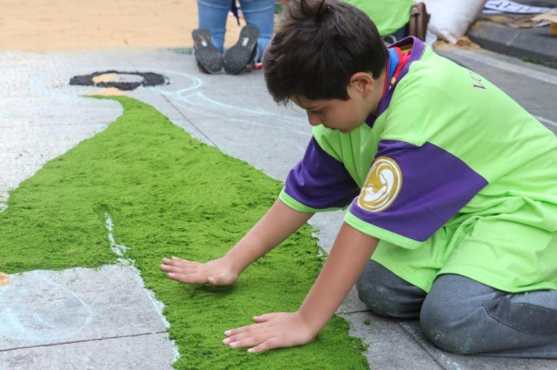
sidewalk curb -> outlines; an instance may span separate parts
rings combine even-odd
[[[537,63],[553,68],[557,68],[557,38],[550,35],[547,27],[539,28],[524,29],[508,27],[495,23],[487,21],[477,21],[471,28],[468,34],[471,40],[475,42],[484,48],[495,52],[520,58],[526,61]]]

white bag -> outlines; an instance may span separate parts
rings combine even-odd
[[[420,0],[426,4],[427,10],[431,15],[428,29],[439,37],[451,43],[455,44],[459,38],[465,34],[469,26],[473,23],[485,4],[486,0]]]

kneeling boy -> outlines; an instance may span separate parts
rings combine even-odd
[[[279,347],[298,345],[311,341],[335,311],[356,281],[361,299],[377,314],[402,318],[419,318],[426,336],[439,347],[457,353],[485,353],[508,356],[557,358],[557,137],[486,79],[438,55],[416,38],[408,38],[387,49],[367,15],[348,5],[331,0],[290,1],[290,16],[274,38],[264,60],[267,87],[276,102],[292,101],[306,110],[314,132],[304,157],[291,171],[279,199],[266,214],[225,257],[203,264],[177,259],[164,259],[162,268],[170,278],[187,283],[233,284],[241,271],[300,227],[314,212],[347,207],[346,216],[324,268],[298,312],[262,315],[253,325],[226,332],[225,344],[258,352]]]

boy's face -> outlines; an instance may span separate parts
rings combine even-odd
[[[332,99],[316,100],[312,100],[301,97],[293,97],[292,101],[307,112],[309,124],[315,126],[321,124],[330,129],[336,129],[342,132],[346,133],[354,129],[364,123],[367,117],[376,110],[382,95],[384,79],[384,73],[377,79],[373,79],[371,75],[367,73],[359,72],[352,76],[347,88],[347,92],[349,96],[349,100]]]

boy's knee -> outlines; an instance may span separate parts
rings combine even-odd
[[[391,299],[388,288],[377,283],[370,283],[360,279],[357,284],[358,295],[360,299],[372,312],[381,316],[392,317],[396,318],[401,316],[404,310],[403,305],[398,302]]]
[[[466,278],[456,275],[445,275],[437,279],[422,306],[420,314],[420,323],[425,336],[438,347],[448,352],[460,354],[474,354],[484,352],[493,345],[491,336],[485,335],[490,320],[486,312],[484,305],[492,299],[495,294],[493,290]]]
[[[557,324],[554,318],[557,312],[557,298],[553,292],[534,292],[514,295],[503,293],[477,283],[474,286],[466,283],[472,281],[466,278],[446,276],[439,285],[435,285],[423,303],[420,318],[420,323],[425,336],[438,347],[446,351],[460,354],[499,353],[554,343],[557,338]],[[453,283],[458,281],[462,282],[461,287]]]
[[[403,281],[387,269],[374,261],[370,261],[356,284],[357,289],[360,300],[374,313],[383,316],[397,318],[415,318],[418,316],[422,298],[416,299],[414,290],[422,291],[417,288]],[[409,290],[411,294],[407,294]]]
[[[422,307],[420,315],[420,322],[423,333],[431,342],[441,349],[451,353],[464,354],[472,354],[477,352],[477,347],[478,341],[482,339],[477,337],[473,331],[467,328],[468,322],[461,312],[452,310],[451,308],[439,301],[435,301],[426,299]]]

